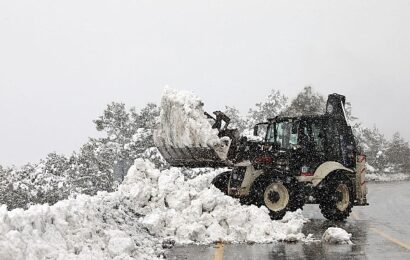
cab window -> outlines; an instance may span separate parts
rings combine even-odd
[[[269,137],[270,137],[268,141],[273,142],[281,148],[286,149],[290,149],[297,145],[297,133],[294,122],[284,121],[282,122],[277,122],[272,130]],[[272,137],[272,133],[274,134]]]
[[[322,124],[319,123],[321,122],[312,122],[312,134],[316,151],[319,152],[325,152],[324,147],[325,149],[324,140],[325,135],[324,133]]]

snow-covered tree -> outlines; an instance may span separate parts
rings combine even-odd
[[[29,163],[19,168],[13,167],[3,171],[0,182],[0,188],[2,196],[0,198],[0,204],[6,204],[9,208],[24,207],[28,206],[30,204],[42,204],[47,203],[52,204],[60,200],[68,197],[71,192],[71,186],[69,182],[68,174],[69,164],[67,158],[61,155],[54,153],[50,153],[45,159],[36,164]]]
[[[410,162],[410,147],[408,142],[404,140],[398,132],[396,132],[393,136],[393,137],[387,148],[386,153],[387,160],[390,165],[392,165],[393,169],[393,170],[401,172],[408,173],[409,172]]]
[[[241,133],[246,129],[250,127],[249,124],[249,119],[246,118],[240,115],[240,113],[238,109],[234,107],[226,106],[225,107],[224,113],[230,118],[230,123],[229,127],[232,128],[236,128]]]
[[[153,132],[157,125],[160,112],[159,108],[156,104],[152,103],[148,103],[146,106],[141,109],[140,113],[136,113],[134,108],[131,109],[131,114],[134,121],[136,125],[136,129],[133,133],[133,138],[134,142],[138,142],[138,147],[142,147],[139,152],[141,152],[147,148],[154,146],[153,139]]]
[[[81,147],[79,154],[74,154],[70,159],[72,165],[70,171],[70,181],[73,185],[74,193],[83,193],[93,195],[100,191],[112,191],[114,187],[113,164],[114,158],[109,149],[96,139],[90,139],[90,141]]]
[[[361,128],[361,136],[360,134],[361,139],[360,143],[367,157],[367,163],[373,167],[379,172],[383,172],[387,166],[386,151],[388,144],[388,142],[384,135],[375,127],[373,129]]]
[[[110,180],[104,176],[109,175],[113,176],[113,180],[121,181],[126,174],[129,167],[136,158],[148,148],[154,146],[153,139],[153,131],[157,123],[157,119],[159,115],[159,108],[154,103],[149,103],[138,112],[135,108],[127,110],[124,103],[110,103],[99,118],[94,121],[97,130],[107,134],[101,138],[91,138],[88,143],[82,149],[80,153],[80,158],[84,157],[84,163],[88,160],[88,166],[94,170],[82,170],[82,175],[86,173],[92,175],[94,171],[106,181]]]
[[[49,153],[44,161],[44,170],[48,173],[59,176],[62,176],[69,167],[69,160],[64,155],[60,155],[54,152],[50,153]]]
[[[0,204],[6,204],[10,209],[20,207],[25,207],[30,200],[30,191],[32,190],[32,186],[26,183],[31,183],[31,179],[29,173],[33,167],[29,163],[21,168],[21,171],[18,171],[14,168],[9,168],[3,171],[4,175],[1,176],[0,183],[0,194],[1,192],[0,200]]]
[[[288,107],[283,111],[282,115],[290,116],[311,115],[316,115],[323,114],[325,111],[326,102],[324,97],[320,94],[314,91],[311,86],[307,86],[293,99]]]
[[[249,116],[251,126],[257,124],[255,123],[265,122],[268,118],[272,118],[279,115],[285,108],[287,104],[287,98],[278,90],[273,89],[266,99],[265,101],[255,104],[255,108],[249,110],[248,116]]]
[[[160,112],[159,107],[154,103],[149,103],[144,107],[142,108],[139,114],[135,113],[135,108],[131,108],[131,111],[134,111],[132,114],[134,119],[135,120],[138,127],[138,128],[153,129],[157,126],[158,119]]]
[[[96,129],[99,131],[104,131],[108,136],[112,140],[119,138],[130,138],[133,130],[130,124],[130,116],[125,107],[125,104],[112,102],[111,104],[108,104],[102,115],[97,119],[93,121],[96,125]]]

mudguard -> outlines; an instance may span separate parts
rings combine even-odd
[[[320,184],[322,180],[328,176],[331,173],[337,170],[343,170],[349,172],[354,173],[354,171],[342,165],[341,163],[333,161],[327,161],[329,162],[322,163],[316,170],[311,180],[311,181],[314,187]]]

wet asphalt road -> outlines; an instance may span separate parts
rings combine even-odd
[[[177,246],[167,252],[167,259],[228,259],[232,260],[247,259],[336,259],[410,259],[410,181],[403,182],[383,183],[368,183],[368,201],[371,206],[363,207],[354,207],[351,216],[344,222],[334,222],[324,219],[317,205],[305,205],[303,214],[311,220],[304,225],[303,234],[312,233],[316,239],[320,239],[325,230],[329,227],[340,227],[352,234],[352,241],[355,245],[330,245],[317,242],[307,244],[302,242],[294,243],[281,242],[270,244],[261,244],[247,245],[249,244],[206,246]]]

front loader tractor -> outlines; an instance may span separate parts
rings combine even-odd
[[[156,141],[157,147],[166,160],[174,166],[196,167],[213,166],[223,166],[231,169],[215,177],[212,183],[225,194],[240,199],[241,203],[249,204],[268,207],[272,219],[281,219],[287,211],[294,211],[307,203],[312,204],[318,204],[324,217],[331,220],[343,220],[348,217],[353,206],[361,206],[368,205],[366,198],[367,191],[365,183],[365,155],[361,154],[357,146],[351,127],[348,122],[344,108],[345,102],[345,97],[338,94],[331,94],[328,98],[325,113],[321,115],[309,115],[294,117],[279,117],[272,118],[255,126],[252,141],[232,135],[235,130],[230,130],[230,148],[223,159],[209,147],[173,147]]]

